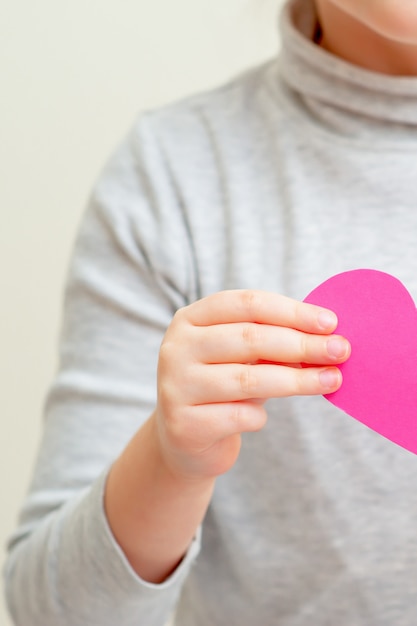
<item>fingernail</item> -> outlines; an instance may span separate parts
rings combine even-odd
[[[344,339],[336,337],[333,337],[327,341],[327,351],[330,356],[339,359],[346,357],[348,353],[349,347],[348,343]]]
[[[330,311],[324,310],[319,312],[318,317],[318,323],[322,330],[331,330],[335,328],[337,324],[337,316]]]
[[[319,374],[320,383],[324,389],[329,391],[332,390],[336,390],[339,386],[341,382],[341,372],[337,369],[334,368],[322,370]]]

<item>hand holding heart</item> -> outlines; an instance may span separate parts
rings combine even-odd
[[[352,357],[340,367],[343,374],[343,384],[338,391],[326,397],[329,401],[378,433],[410,451],[417,453],[417,311],[411,296],[403,285],[393,276],[380,271],[360,269],[340,274],[329,279],[309,294],[305,301],[330,308],[337,313],[339,321],[337,330],[349,339],[352,347]]]
[[[158,400],[154,417],[160,453],[170,472],[189,478],[202,478],[213,477],[226,471],[234,464],[240,450],[240,436],[242,432],[259,430],[266,422],[265,399],[276,397],[332,393],[339,388],[342,378],[337,366],[346,360],[350,353],[349,343],[341,336],[332,334],[338,322],[335,314],[323,307],[296,301],[276,294],[258,291],[236,290],[214,294],[178,311],[168,329],[160,349],[158,369]]]
[[[411,296],[400,282],[390,275],[373,270],[355,270],[334,276],[312,291],[302,303],[274,294],[252,291],[232,291],[215,294],[179,311],[175,317],[162,344],[158,372],[158,406],[155,414],[163,457],[173,470],[189,475],[215,476],[229,469],[238,457],[241,432],[261,429],[267,418],[262,404],[267,398],[295,395],[324,394],[330,402],[375,431],[408,450],[417,453],[417,311]],[[336,327],[339,335],[332,334]]]

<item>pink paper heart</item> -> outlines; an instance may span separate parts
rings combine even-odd
[[[351,342],[352,352],[348,361],[340,366],[343,376],[343,384],[339,390],[324,397],[333,404],[378,433],[406,449],[417,454],[417,311],[412,297],[400,281],[388,274],[376,270],[358,269],[336,275],[321,284],[308,295],[305,301],[331,309],[338,315],[337,333],[346,337]]]

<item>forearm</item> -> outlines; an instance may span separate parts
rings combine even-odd
[[[165,466],[159,451],[155,422],[153,415],[136,434],[110,470],[105,491],[105,508],[110,528],[133,568],[140,577],[149,582],[159,583],[166,579],[181,561],[195,534],[196,530],[203,519],[211,497],[214,485],[214,478],[190,480],[176,476]]]

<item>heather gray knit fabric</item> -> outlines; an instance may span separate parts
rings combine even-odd
[[[155,372],[159,344],[176,308],[217,290],[248,287],[276,291],[300,299],[329,275],[356,267],[371,267],[397,275],[417,299],[417,79],[385,77],[349,66],[310,43],[315,21],[311,0],[290,0],[281,20],[283,48],[280,56],[217,89],[142,115],[105,169],[96,186],[80,230],[68,280],[59,369],[46,403],[45,430],[32,485],[11,543],[6,575],[9,602],[18,626],[161,626],[176,604],[178,626],[363,626],[415,626],[417,619],[417,458],[367,429],[319,397],[269,400],[269,421],[263,432],[245,435],[240,459],[231,471],[220,478],[203,527],[178,570],[163,585],[146,584],[135,575],[109,532],[101,504],[107,467],[151,411],[155,401]]]

